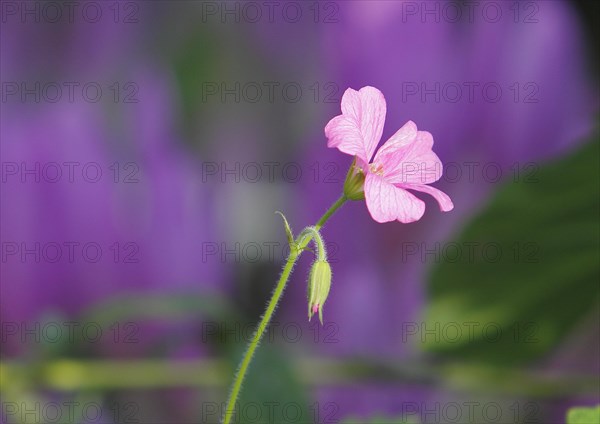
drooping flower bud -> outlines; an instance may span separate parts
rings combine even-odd
[[[313,314],[318,313],[321,324],[323,324],[323,317],[322,315],[323,307],[330,291],[332,276],[331,268],[329,264],[326,260],[318,260],[313,263],[309,276],[308,293],[308,314],[309,320],[312,319]]]
[[[343,189],[345,197],[350,200],[361,200],[365,199],[364,191],[365,175],[362,169],[356,166],[356,156],[349,169],[345,180]]]

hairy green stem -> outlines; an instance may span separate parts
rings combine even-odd
[[[316,228],[311,226],[312,227],[307,227],[302,231],[298,237],[298,244],[303,243],[305,237],[308,237],[308,240],[314,239],[315,243],[317,257],[319,261],[326,261],[326,253],[325,244],[319,232]]]
[[[325,212],[325,213],[318,221],[314,226],[317,231],[321,229],[322,227],[327,221],[348,199],[343,195]]]
[[[259,344],[260,340],[270,321],[276,307],[283,292],[294,265],[299,255],[297,249],[292,249],[282,272],[278,283],[274,291],[270,301],[257,329],[254,334],[252,339],[245,353],[234,381],[227,405],[224,420],[224,424],[229,424],[233,414],[235,406],[241,387],[243,381],[246,374],[254,353]]]
[[[294,266],[304,247],[306,247],[313,237],[312,235],[301,234],[296,241],[296,246],[290,246],[290,254],[284,266],[277,285],[273,293],[266,310],[257,328],[239,366],[233,384],[227,403],[226,409],[223,420],[223,424],[230,424],[241,388],[244,379],[254,354],[278,304]],[[345,196],[342,196],[332,205],[318,221],[314,228],[318,231],[327,221],[347,200]]]

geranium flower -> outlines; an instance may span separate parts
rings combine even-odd
[[[429,132],[418,131],[415,122],[409,121],[401,128],[373,155],[382,135],[386,112],[386,102],[382,93],[376,88],[367,86],[357,91],[350,88],[345,91],[341,103],[342,114],[331,119],[325,128],[325,134],[328,139],[328,147],[336,147],[342,152],[356,157],[357,170],[364,175],[364,195],[368,209],[373,219],[380,223],[397,220],[404,223],[417,221],[423,216],[426,204],[407,190],[424,192],[433,196],[438,202],[442,211],[449,211],[453,209],[453,204],[449,196],[437,189],[428,185],[440,179],[443,168],[441,161],[432,150],[433,138]]]

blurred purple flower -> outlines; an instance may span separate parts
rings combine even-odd
[[[142,88],[139,103],[119,107],[121,121],[110,122],[110,115],[103,113],[102,104],[70,103],[19,105],[2,109],[2,157],[4,166],[2,188],[2,243],[3,249],[1,321],[35,321],[53,313],[72,318],[97,302],[122,294],[177,293],[219,288],[216,267],[198,260],[203,241],[210,239],[210,227],[204,223],[211,220],[210,197],[202,186],[199,173],[194,163],[188,158],[173,131],[172,120],[176,109],[170,98],[171,89],[168,78],[149,72],[140,72],[134,79]],[[28,174],[20,168],[34,170]],[[35,252],[25,254],[25,248]]]

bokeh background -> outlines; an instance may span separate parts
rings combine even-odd
[[[312,253],[303,255],[245,383],[235,423],[448,423],[562,423],[568,408],[600,403],[599,239],[598,57],[594,48],[598,29],[596,2],[531,1],[431,2],[396,1],[280,2],[128,1],[66,2],[2,1],[1,6],[1,341],[0,384],[2,423],[218,423],[237,363],[269,297],[286,254],[286,237],[276,210],[283,211],[296,231],[314,222],[338,196],[351,158],[327,147],[322,128],[337,113],[344,89],[373,85],[385,94],[388,107],[384,141],[409,119],[435,136],[435,150],[445,164],[445,175],[435,186],[452,196],[456,209],[442,214],[431,197],[423,220],[409,225],[374,223],[362,202],[348,203],[323,229],[335,275],[323,326],[306,320],[306,279]]]

